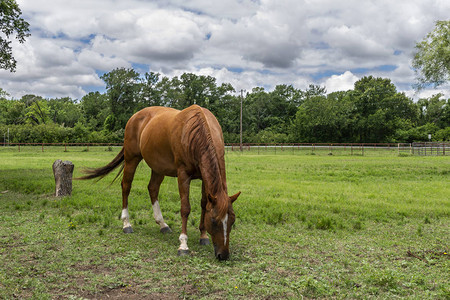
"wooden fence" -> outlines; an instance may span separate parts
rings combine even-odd
[[[406,155],[443,156],[450,155],[450,142],[431,142],[429,143],[285,143],[281,144],[273,143],[260,144],[252,143],[246,143],[241,145],[237,143],[225,143],[226,152],[235,152],[265,154],[300,154],[325,155],[376,155],[376,153],[390,153],[394,155]],[[20,152],[26,150],[40,151],[44,152],[47,148],[60,149],[66,152],[75,150],[82,151],[89,151],[92,149],[99,149],[103,146],[112,151],[112,147],[121,147],[123,143],[0,143],[0,151],[8,149],[11,150],[15,149]]]

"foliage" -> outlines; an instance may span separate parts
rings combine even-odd
[[[11,41],[10,40],[12,36],[15,36],[19,43],[25,43],[25,38],[29,36],[29,24],[21,17],[21,11],[16,1],[14,0],[0,0],[0,30],[2,34],[0,37],[0,68],[15,72],[17,62],[12,55]]]
[[[278,85],[270,92],[259,86],[246,93],[241,99],[230,84],[218,84],[213,77],[187,73],[170,78],[152,72],[142,75],[132,69],[119,68],[103,75],[107,89],[105,93],[95,92],[88,93],[78,101],[70,98],[45,99],[36,95],[26,95],[19,99],[7,99],[8,94],[0,89],[0,124],[17,126],[12,129],[18,133],[18,126],[24,126],[23,131],[31,131],[29,125],[47,128],[53,132],[56,127],[65,128],[57,130],[67,134],[58,134],[53,141],[58,142],[122,142],[125,123],[135,112],[147,106],[162,105],[182,109],[195,103],[211,110],[221,124],[226,143],[237,143],[240,139],[240,107],[243,102],[243,143],[346,142],[407,142],[428,140],[428,134],[432,134],[434,138],[448,139],[447,129],[450,125],[450,102],[439,94],[428,98],[420,99],[416,104],[402,93],[397,92],[395,85],[387,78],[364,77],[355,83],[354,89],[327,94],[324,87],[311,85],[305,90],[296,89],[291,85]],[[41,143],[40,136],[25,137],[21,136],[12,137],[17,143],[34,140]]]
[[[119,68],[103,75],[101,77],[106,83],[108,101],[110,109],[110,116],[114,116],[114,122],[110,121],[111,130],[123,128],[125,127],[126,123],[131,116],[137,109],[141,86],[139,83],[139,73],[132,69]]]
[[[417,76],[417,83],[416,88],[420,89],[430,84],[436,87],[442,85],[450,80],[450,20],[444,21],[437,21],[434,30],[428,34],[422,41],[416,44],[416,51],[412,64]]]

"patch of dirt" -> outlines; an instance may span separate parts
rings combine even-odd
[[[158,292],[151,292],[142,287],[136,286],[120,286],[113,288],[108,288],[102,291],[98,292],[94,294],[90,293],[84,293],[77,296],[87,299],[130,299],[134,300],[141,299],[147,299],[154,300],[159,299],[163,300],[176,299],[181,299],[181,290],[176,290],[180,287],[173,287],[173,292],[166,292],[162,293]],[[195,296],[195,291],[191,291],[184,289],[186,295]]]

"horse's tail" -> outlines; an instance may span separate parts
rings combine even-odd
[[[121,149],[121,150],[115,158],[108,164],[106,166],[95,169],[86,169],[82,172],[88,175],[81,177],[75,179],[81,180],[92,179],[99,177],[100,177],[99,180],[106,176],[108,174],[115,169],[121,164],[121,168],[116,176],[113,181],[113,182],[119,177],[123,170],[124,166],[124,148]]]

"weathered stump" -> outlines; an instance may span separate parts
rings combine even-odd
[[[72,191],[72,177],[74,166],[72,162],[68,161],[56,160],[53,164],[53,171],[55,179],[55,186],[56,184],[55,195],[56,197],[65,196],[70,196]]]

